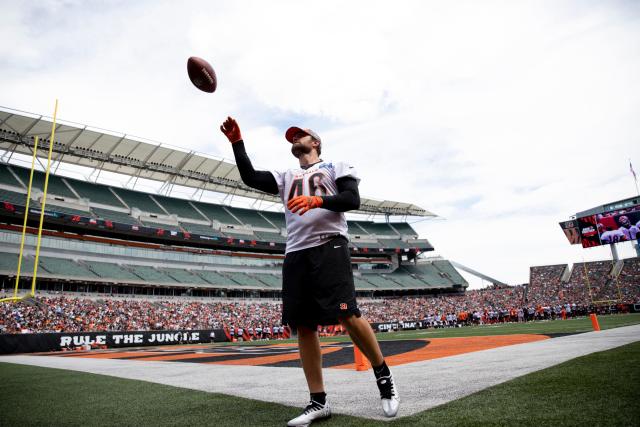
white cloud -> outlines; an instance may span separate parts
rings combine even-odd
[[[354,162],[362,177],[361,194],[375,198],[412,202],[447,217],[447,221],[423,221],[415,226],[445,256],[511,283],[526,282],[530,265],[581,261],[581,256],[607,258],[606,248],[582,251],[568,245],[557,223],[577,211],[633,195],[635,188],[627,167],[630,157],[640,170],[640,152],[635,123],[640,112],[640,9],[634,2],[436,2],[408,1],[393,5],[388,2],[303,2],[297,1],[187,2],[179,8],[174,2],[122,2],[101,4],[56,1],[35,3],[3,2],[0,54],[0,105],[49,115],[56,97],[60,98],[60,118],[120,131],[228,158],[232,152],[217,126],[228,114],[238,118],[255,165],[277,169],[294,163],[282,134],[291,123],[312,127],[324,138],[324,157]],[[218,74],[219,88],[213,96],[196,91],[185,77],[186,58],[192,55],[208,58]]]

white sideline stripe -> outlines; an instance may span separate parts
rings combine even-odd
[[[596,332],[592,332],[515,345],[392,367],[401,399],[399,417],[411,415],[457,399],[511,379],[558,364],[577,357],[621,346],[640,340],[640,324]],[[0,356],[0,362],[5,362],[64,369],[145,381],[202,391],[221,393],[303,408],[308,401],[308,392],[301,368],[208,365],[195,363],[97,359],[85,359],[70,357],[17,355],[13,356]],[[377,389],[372,372],[360,372],[338,369],[324,369],[324,376],[329,402],[333,412],[380,420],[384,419]]]

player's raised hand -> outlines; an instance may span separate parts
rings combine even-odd
[[[298,196],[293,198],[288,202],[287,206],[289,210],[293,213],[297,213],[300,215],[302,215],[308,211],[308,210],[321,207],[323,203],[323,199],[318,196]]]
[[[240,129],[236,121],[232,117],[228,117],[220,127],[220,129],[231,143],[234,143],[242,140]]]

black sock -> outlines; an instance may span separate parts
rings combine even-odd
[[[310,398],[311,400],[321,404],[324,405],[326,404],[326,393],[324,392],[320,392],[318,393],[310,393]]]
[[[373,367],[374,374],[377,380],[381,377],[389,376],[391,374],[389,369],[385,361],[383,359],[383,363],[379,366],[375,367]]]

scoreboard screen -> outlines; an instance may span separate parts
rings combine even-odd
[[[583,248],[587,248],[607,244],[636,240],[640,237],[640,205],[636,205],[628,208],[610,211],[599,214],[578,218],[577,222]]]

